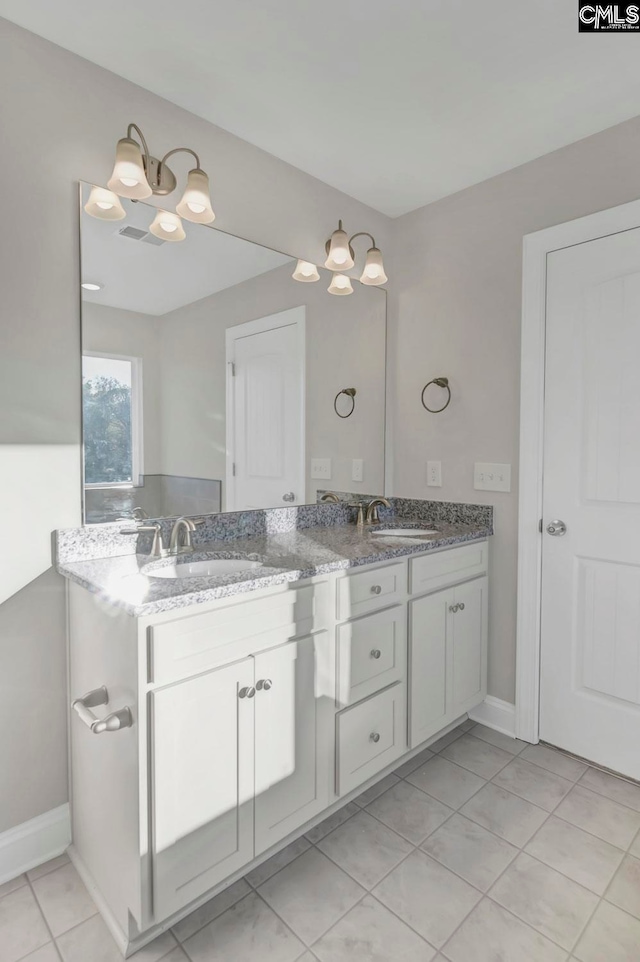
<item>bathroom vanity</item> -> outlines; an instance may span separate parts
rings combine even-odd
[[[426,744],[480,702],[486,695],[488,547],[491,526],[486,523],[438,525],[437,534],[386,538],[348,523],[221,543],[236,555],[261,545],[263,566],[209,581],[155,577],[148,559],[135,554],[83,561],[58,561],[69,582],[70,669],[72,798],[73,858],[123,950],[129,953],[299,835]],[[118,720],[105,728],[91,720],[115,714]]]

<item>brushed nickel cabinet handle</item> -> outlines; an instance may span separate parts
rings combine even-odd
[[[73,701],[71,707],[76,712],[83,723],[95,734],[118,731],[124,728],[133,727],[133,717],[129,707],[125,707],[109,714],[100,720],[90,709],[109,703],[108,690],[104,685],[99,688],[91,691]]]
[[[458,607],[460,611],[461,610],[464,610],[465,606],[465,603],[459,603]]]
[[[256,690],[260,691],[261,690],[268,691],[272,688],[273,684],[271,679],[260,679],[256,684]]]
[[[256,689],[252,686],[244,686],[239,692],[239,698],[254,698]]]
[[[380,734],[376,732],[372,732],[369,737],[370,737],[370,741],[377,743],[380,741]]]
[[[383,588],[379,585],[374,585],[370,588],[372,593],[377,595],[381,594]]]
[[[448,610],[453,613],[457,612],[459,608],[459,605],[457,604],[453,604],[455,605],[450,605]]]
[[[378,649],[375,649],[371,650],[370,655],[373,659],[380,659],[381,655],[381,651]]]

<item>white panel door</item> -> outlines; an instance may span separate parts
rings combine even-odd
[[[232,329],[228,334],[233,337],[230,361],[233,365],[232,396],[229,414],[233,465],[229,486],[227,509],[238,510],[284,506],[304,502],[304,348],[298,316],[303,307]]]
[[[327,661],[328,632],[293,641],[255,656],[256,697],[255,702],[255,855],[259,855],[324,809],[328,804],[333,705],[331,699],[319,691],[317,665]]]
[[[640,780],[640,230],[635,229],[551,253],[548,257],[545,412],[540,739]],[[550,533],[547,526],[561,520],[567,533]]]
[[[203,893],[253,858],[253,754],[254,698],[240,697],[243,688],[253,686],[253,658],[242,661],[153,692],[151,697],[153,866],[153,901],[156,918],[165,918]]]

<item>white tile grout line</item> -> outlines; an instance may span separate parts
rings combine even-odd
[[[49,933],[51,942],[58,957],[62,960],[62,955],[58,947],[54,936],[50,926],[38,899],[30,879],[25,875],[26,880],[39,912]],[[28,958],[28,954],[22,958]]]

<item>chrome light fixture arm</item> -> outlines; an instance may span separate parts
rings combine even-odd
[[[143,157],[146,167],[148,167],[151,157],[146,140],[140,128],[134,123],[130,123],[127,128],[127,138],[132,139],[132,131],[135,131],[139,137],[140,145],[143,151]]]

